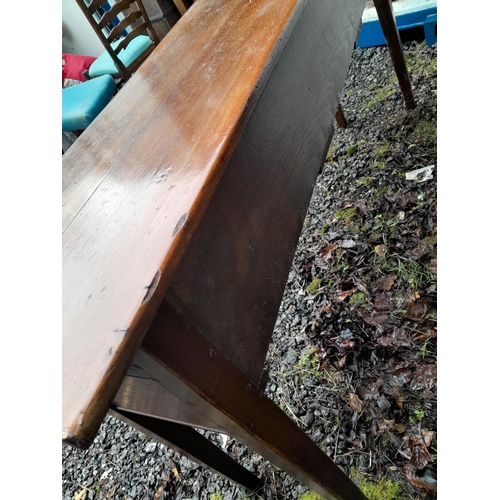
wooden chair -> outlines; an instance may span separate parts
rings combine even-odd
[[[107,74],[111,75],[116,78],[122,77],[126,82],[135,71],[156,47],[160,40],[152,25],[141,0],[117,0],[111,4],[106,0],[75,0],[78,4],[106,50],[92,65],[89,69],[89,77],[93,78]]]

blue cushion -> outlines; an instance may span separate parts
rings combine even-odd
[[[108,75],[96,78],[68,88],[62,89],[62,131],[66,132],[78,130],[84,130],[90,124],[109,102],[113,96],[116,90],[116,85],[112,76]]]
[[[121,50],[118,56],[119,60],[127,67],[131,65],[152,43],[151,39],[147,36],[141,35],[132,40],[125,49]],[[89,68],[89,76],[92,78],[107,74],[117,74],[118,71],[111,57],[108,52],[104,52]],[[111,44],[114,49],[120,41],[119,39]]]

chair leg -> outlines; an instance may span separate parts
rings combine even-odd
[[[212,471],[222,475],[251,491],[256,492],[262,487],[262,481],[256,476],[235,461],[231,457],[192,428],[184,425],[152,417],[116,409],[111,409],[110,414],[139,429],[153,438]]]
[[[177,311],[171,304],[164,300],[143,342],[136,361],[151,378],[202,414],[210,415],[211,421],[218,421],[219,427],[328,500],[368,500],[359,489],[327,455],[273,402],[262,394],[257,385],[252,382],[217,348],[206,339],[201,332]]]
[[[381,27],[384,34],[394,67],[404,99],[406,110],[415,109],[416,105],[413,95],[406,64],[404,57],[402,46],[393,11],[391,0],[374,0],[374,4],[376,9]]]

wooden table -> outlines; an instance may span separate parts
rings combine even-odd
[[[261,485],[258,479],[190,427],[217,430],[236,438],[326,498],[357,500],[366,498],[317,445],[262,393],[265,386],[264,362],[284,288],[315,181],[331,141],[335,113],[359,27],[365,0],[197,0],[120,92],[63,157],[63,442],[83,448],[89,447],[108,411],[189,457],[255,491]]]

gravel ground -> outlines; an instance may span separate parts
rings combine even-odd
[[[336,385],[330,379],[346,362],[346,357],[334,355],[314,329],[321,308],[330,307],[330,298],[310,288],[310,276],[320,275],[322,287],[326,279],[316,267],[312,249],[317,252],[319,235],[327,237],[324,246],[336,240],[331,227],[334,214],[346,206],[346,199],[359,197],[352,188],[379,178],[379,173],[365,174],[372,167],[375,148],[388,139],[388,130],[396,127],[402,135],[413,133],[414,156],[393,147],[391,156],[386,155],[387,171],[407,172],[436,163],[435,144],[428,144],[426,138],[415,139],[415,123],[424,116],[436,127],[436,69],[437,47],[423,47],[413,42],[404,45],[418,109],[407,114],[395,80],[391,62],[385,47],[354,50],[342,102],[349,127],[335,134],[327,161],[319,177],[293,263],[266,363],[270,378],[265,392],[279,405],[350,475],[354,467],[372,480],[386,475],[404,484],[399,498],[434,498],[436,456],[431,451],[417,480],[426,482],[420,489],[416,478],[412,483],[407,469],[410,452],[405,450],[405,433],[398,437],[394,428],[388,435],[397,442],[393,454],[374,445],[383,441],[379,432],[374,440],[353,424],[360,414],[354,410],[360,398],[350,400],[334,389]],[[121,499],[209,499],[212,494],[219,493],[224,500],[247,498],[243,490],[231,482],[213,474],[108,415],[90,450],[82,451],[62,446],[62,499]],[[218,434],[201,431],[250,470],[266,479],[266,489],[259,495],[266,499],[295,499],[305,492],[306,488],[234,440]],[[414,425],[435,445],[435,394],[422,399],[421,411],[426,411],[426,419]],[[347,343],[351,338],[351,331],[333,323],[327,328]],[[379,409],[384,410],[389,397],[377,393]],[[435,357],[427,352],[426,367],[435,366]],[[435,207],[429,200],[425,207],[427,220]],[[429,333],[424,346],[431,348],[435,340]],[[435,172],[432,190],[425,191],[426,196],[435,196]],[[372,324],[373,335],[380,340],[381,332]],[[353,394],[352,379],[342,381]],[[402,415],[383,417],[401,422]],[[350,248],[349,239],[343,238],[344,248]],[[429,248],[429,259],[434,256],[435,250]],[[362,285],[353,277],[358,291]],[[418,387],[412,394],[418,399]],[[344,283],[350,278],[343,276]]]

